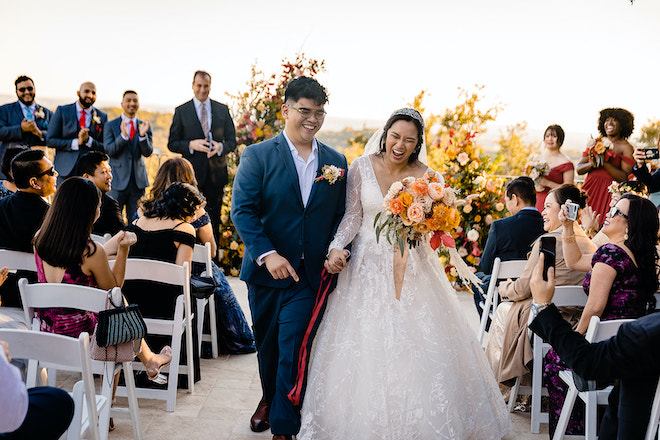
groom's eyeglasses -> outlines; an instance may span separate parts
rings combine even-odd
[[[306,119],[310,118],[313,114],[314,114],[316,118],[320,120],[324,119],[327,113],[323,110],[312,111],[311,109],[305,108],[298,108],[291,106],[288,107],[291,108],[299,112],[302,117]]]

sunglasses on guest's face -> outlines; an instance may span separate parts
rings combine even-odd
[[[45,175],[54,176],[56,171],[55,171],[54,167],[51,167],[51,168],[47,170],[35,175],[34,177],[39,178]]]
[[[22,93],[26,91],[30,91],[30,92],[34,90],[34,87],[30,86],[26,86],[28,87],[22,87],[17,89],[18,91]]]
[[[628,216],[615,206],[610,209],[609,214],[610,218],[614,218],[617,214],[625,219],[628,219]]]

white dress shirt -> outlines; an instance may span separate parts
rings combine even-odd
[[[0,433],[12,432],[19,428],[23,422],[27,413],[28,405],[28,396],[26,387],[22,380],[21,374],[18,368],[12,365],[8,362],[3,348],[0,346]]]

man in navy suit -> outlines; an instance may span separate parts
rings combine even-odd
[[[642,147],[637,147],[633,154],[636,163],[633,167],[632,171],[636,178],[647,186],[650,193],[652,193],[660,191],[660,169],[651,174],[650,173],[646,165],[646,149]],[[660,149],[660,134],[657,141],[656,148]]]
[[[58,183],[70,176],[75,174],[75,167],[79,156],[89,151],[103,151],[103,129],[107,119],[107,114],[93,106],[96,100],[96,86],[90,82],[84,82],[77,93],[79,99],[75,103],[58,107],[50,122],[47,138],[47,146],[57,149],[54,161],[55,167],[59,172]]]
[[[599,440],[644,440],[660,370],[660,313],[654,313],[621,326],[616,336],[595,344],[588,343],[582,335],[573,331],[569,323],[563,319],[556,306],[551,302],[554,292],[554,267],[548,270],[548,282],[542,279],[543,254],[532,274],[530,283],[533,299],[531,311],[535,317],[529,328],[551,344],[563,362],[584,379],[604,384],[618,380],[609,396],[609,405],[601,421]]]
[[[32,146],[45,144],[49,123],[53,112],[35,102],[36,89],[33,80],[23,74],[15,80],[15,87],[18,101],[0,106],[0,159],[9,146],[14,145]],[[0,171],[0,179],[7,178]]]
[[[481,271],[476,274],[483,282],[482,288],[485,293],[489,284],[495,258],[499,257],[503,261],[526,259],[532,244],[540,235],[544,233],[542,215],[535,209],[536,195],[533,179],[523,176],[510,181],[507,185],[505,192],[505,202],[507,210],[513,215],[493,222],[489,231],[488,238],[480,262]],[[484,296],[477,289],[473,289],[475,305],[480,316],[482,312],[480,304],[484,300]],[[490,323],[489,319],[487,329]]]
[[[217,243],[224,187],[228,183],[227,154],[236,149],[235,128],[227,106],[208,98],[211,87],[211,75],[204,71],[195,71],[192,87],[194,94],[194,98],[176,108],[170,130],[168,145],[168,150],[181,154],[193,164],[199,188],[206,198],[207,204],[206,208],[210,217]]]
[[[136,212],[138,200],[144,195],[149,183],[144,157],[150,157],[153,151],[152,133],[149,121],[143,121],[137,118],[136,114],[139,108],[139,99],[136,91],[126,90],[123,95],[121,106],[124,114],[108,123],[104,130],[104,139],[103,144],[105,151],[110,158],[110,163],[114,176],[114,180],[109,195],[119,203],[120,211],[126,210],[126,217],[130,223]]]
[[[274,440],[290,439],[300,428],[299,412],[286,397],[294,382],[297,355],[312,311],[328,246],[344,213],[346,183],[343,178],[330,182],[316,178],[326,164],[346,170],[347,162],[343,155],[316,140],[314,136],[324,123],[327,92],[315,79],[300,77],[289,82],[281,111],[285,121],[284,131],[274,138],[248,147],[243,151],[233,187],[231,218],[245,246],[240,278],[247,283],[263,392],[263,397],[251,420],[251,430],[264,431],[270,426]]]

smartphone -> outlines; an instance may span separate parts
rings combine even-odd
[[[555,266],[555,260],[556,238],[549,236],[541,237],[540,247],[540,251],[544,256],[543,278],[546,282],[548,280],[547,275],[548,268]]]
[[[660,157],[660,150],[657,148],[649,148],[645,149],[646,160],[650,160],[659,159]]]
[[[213,145],[213,140],[212,133],[210,130],[207,137],[207,141],[209,142],[209,151],[211,150]]]
[[[567,216],[570,220],[575,221],[577,220],[577,216],[580,208],[578,204],[570,202],[566,203],[566,204],[568,212],[568,216]]]

